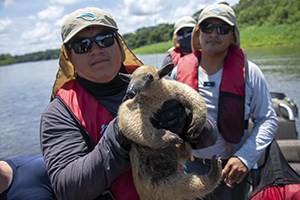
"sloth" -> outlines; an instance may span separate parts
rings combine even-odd
[[[186,174],[181,169],[185,161],[192,158],[191,147],[189,143],[182,140],[177,134],[165,129],[158,129],[153,126],[150,119],[154,114],[162,105],[167,100],[174,99],[178,101],[191,111],[192,115],[192,120],[185,134],[192,139],[196,132],[199,134],[204,126],[207,112],[205,102],[199,93],[187,85],[174,80],[164,78],[173,68],[174,64],[168,64],[158,70],[152,66],[145,65],[138,68],[131,74],[127,74],[119,73],[120,77],[125,81],[129,82],[126,94],[129,98],[122,103],[119,108],[117,122],[119,127],[119,131],[126,137],[132,141],[132,144],[129,153],[132,168],[132,172],[134,184],[141,200],[183,200],[201,198],[210,193],[216,188],[220,181],[221,173],[221,159],[215,155],[212,159],[210,173],[201,176],[192,173]]]

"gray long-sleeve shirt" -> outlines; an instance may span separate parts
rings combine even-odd
[[[90,151],[86,142],[83,138],[81,126],[60,100],[56,97],[47,107],[44,112],[41,119],[41,146],[47,167],[52,186],[58,198],[63,200],[72,199],[80,200],[81,199],[94,199],[100,195],[103,191],[111,185],[112,181],[127,169],[130,163],[128,155],[128,151],[123,148],[116,139],[116,132],[114,124],[115,119],[109,124],[102,138],[92,151]]]

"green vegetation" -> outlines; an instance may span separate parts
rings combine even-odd
[[[148,54],[159,53],[163,53],[167,52],[167,50],[173,46],[173,42],[172,41],[168,41],[166,42],[161,42],[153,44],[140,47],[133,50],[134,53],[137,54]]]
[[[283,46],[300,45],[300,22],[291,25],[287,24],[277,25],[270,25],[260,26],[256,25],[243,28],[240,29],[241,46],[244,48],[252,47],[269,46]],[[143,46],[133,50],[137,54],[165,53],[166,53],[169,48],[173,46],[172,40],[167,42],[163,42],[150,45]]]
[[[299,45],[300,43],[300,22],[299,22],[292,25],[286,24],[275,25],[255,26],[251,26],[240,29],[241,45],[243,47],[266,46],[287,45]]]
[[[240,25],[244,26],[261,25],[289,24],[292,24],[300,21],[300,11],[299,13],[300,5],[300,0],[240,0],[238,4],[233,8],[236,12],[238,21]]]
[[[0,57],[0,66],[4,65],[8,65],[11,64],[16,63],[15,58],[13,57],[9,54],[1,54]]]
[[[28,62],[45,60],[56,59],[59,57],[60,51],[59,49],[55,50],[50,50],[37,52],[23,55],[12,56],[9,54],[0,54],[0,66],[5,65],[13,64],[17,63]]]
[[[130,33],[122,35],[131,49],[135,49],[146,45],[168,41],[172,38],[173,34],[173,28],[174,24],[159,24],[159,25],[152,27],[142,28],[138,29],[135,33]]]
[[[241,41],[242,47],[270,46],[283,45],[300,45],[300,0],[240,0],[238,4],[234,6],[239,25]],[[135,33],[128,33],[123,35],[129,47],[137,54],[165,53],[169,48],[173,46],[172,40],[173,28],[173,24],[161,24],[151,27],[141,28],[135,31]],[[54,59],[58,58],[59,54],[59,50],[48,50],[48,51],[33,53],[20,56],[12,56],[9,54],[0,55],[0,66],[21,62]],[[195,18],[197,18],[201,10],[191,15]]]

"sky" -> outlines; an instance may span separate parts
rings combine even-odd
[[[21,55],[34,52],[55,49],[59,49],[62,43],[60,33],[62,22],[67,15],[77,9],[87,7],[99,7],[111,13],[118,25],[120,34],[133,33],[139,28],[153,26],[163,23],[174,23],[180,17],[187,15],[191,16],[196,12],[206,6],[213,3],[220,2],[220,0],[131,0],[0,0],[0,54]],[[232,6],[239,2],[239,0],[226,0]]]

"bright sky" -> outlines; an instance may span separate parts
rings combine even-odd
[[[192,15],[199,10],[209,4],[221,1],[219,0],[140,0],[0,0],[0,54],[22,55],[28,53],[60,48],[61,44],[60,30],[63,19],[69,13],[77,9],[92,6],[98,7],[108,11],[112,14],[117,23],[121,34],[133,32],[139,28],[151,26],[163,23],[174,23],[177,18],[186,15]],[[226,0],[231,6],[239,2],[239,0]]]

